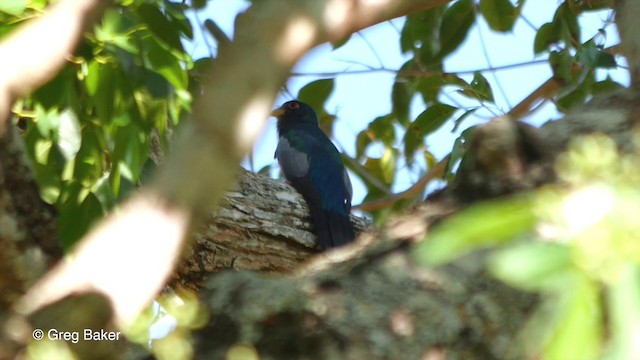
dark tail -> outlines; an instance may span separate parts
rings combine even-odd
[[[324,210],[318,207],[311,207],[311,216],[316,235],[318,236],[320,248],[323,250],[344,245],[354,240],[355,236],[354,230],[348,215],[340,214],[336,212]]]

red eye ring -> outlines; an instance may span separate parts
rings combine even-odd
[[[299,103],[296,102],[292,102],[287,105],[288,109],[293,109],[291,110],[298,109],[300,108],[300,107]]]

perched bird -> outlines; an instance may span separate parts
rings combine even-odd
[[[353,227],[350,221],[350,216],[352,193],[352,186],[339,152],[334,145],[319,127],[317,115],[311,107],[305,103],[293,100],[285,103],[279,108],[274,110],[271,115],[278,118],[277,127],[279,139],[275,155],[286,178],[293,187],[301,194],[308,204],[312,221],[321,249],[325,249],[340,246],[350,242],[355,238]]]

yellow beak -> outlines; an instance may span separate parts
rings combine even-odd
[[[281,108],[277,108],[272,111],[270,115],[276,117],[277,117],[281,116],[285,114],[285,110]]]

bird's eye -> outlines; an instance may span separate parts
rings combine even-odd
[[[299,109],[300,105],[296,102],[292,102],[287,105],[288,108],[293,110],[295,109]]]

